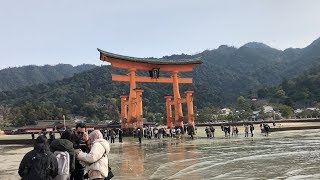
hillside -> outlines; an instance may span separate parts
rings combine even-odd
[[[195,81],[195,86],[203,86],[210,89],[209,91],[205,91],[202,93],[206,94],[208,101],[218,105],[225,105],[235,102],[237,97],[241,95],[246,96],[254,95],[257,90],[263,87],[267,87],[279,84],[285,79],[292,79],[302,74],[310,69],[320,64],[320,37],[304,49],[292,49],[292,48],[281,51],[270,47],[261,43],[249,43],[237,49],[237,48],[225,46],[220,46],[217,50],[206,51],[194,56],[201,56],[205,60],[203,64],[197,67],[193,74]]]
[[[180,91],[183,97],[183,91],[187,89],[191,89],[195,90],[194,99],[194,104],[198,110],[211,105],[223,107],[232,105],[236,103],[237,97],[255,95],[258,89],[265,88],[279,84],[285,79],[293,79],[320,63],[320,44],[318,39],[305,48],[299,49],[287,49],[283,51],[272,48],[264,44],[255,42],[249,43],[239,48],[231,47],[223,45],[217,49],[204,51],[198,54],[192,55],[183,54],[179,55],[165,56],[164,58],[173,60],[178,59],[192,58],[202,56],[203,64],[197,66],[192,73],[184,73],[180,76],[189,77],[193,77],[194,83],[190,85],[180,85]],[[102,66],[88,71],[77,74],[75,76],[52,83],[36,85],[15,91],[0,92],[0,103],[11,107],[15,117],[19,115],[23,123],[26,119],[50,119],[61,116],[61,114],[73,114],[86,116],[93,120],[119,119],[119,107],[120,103],[119,98],[120,94],[128,93],[129,88],[128,83],[114,82],[111,81],[111,73],[116,72],[119,74],[127,74],[125,70],[114,69],[109,66]],[[145,117],[155,118],[154,113],[164,113],[165,111],[163,95],[172,93],[172,86],[168,84],[141,84],[137,84],[144,89],[143,97],[144,113]],[[54,112],[50,117],[46,116],[44,112]],[[37,109],[33,114],[29,114],[33,109]],[[162,71],[160,76],[164,75]],[[28,112],[27,115],[23,112]]]
[[[312,68],[308,71],[301,75],[293,79],[289,80],[284,80],[280,85],[268,88],[258,89],[258,97],[261,98],[267,99],[271,102],[278,103],[294,107],[295,108],[304,108],[318,106],[320,102],[320,70],[319,72],[320,65],[319,65]],[[320,61],[320,58],[317,60]]]
[[[97,66],[93,65],[85,64],[73,67],[72,65],[64,64],[57,64],[59,65],[52,66],[48,65],[42,66],[28,65],[30,66],[17,67],[0,70],[0,91],[12,90],[36,84],[53,82],[59,80],[73,76],[73,75],[96,67]]]

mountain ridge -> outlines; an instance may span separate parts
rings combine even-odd
[[[62,80],[64,78],[70,77],[77,73],[79,73],[96,67],[95,65],[85,64],[74,66],[67,64],[58,64],[56,65],[47,65],[41,66],[31,65],[19,67],[13,67],[7,68],[0,70],[0,91],[12,90],[31,85],[42,83],[46,83],[53,82],[58,80]]]

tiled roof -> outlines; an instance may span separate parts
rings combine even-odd
[[[167,59],[149,58],[141,58],[126,56],[116,54],[104,51],[98,48],[98,51],[105,56],[115,58],[124,60],[128,61],[145,63],[154,64],[201,64],[202,62],[201,57],[190,59],[183,59],[173,60]]]

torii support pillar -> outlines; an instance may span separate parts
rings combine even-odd
[[[128,71],[130,71],[129,75],[130,79],[130,88],[128,104],[128,118],[127,122],[129,126],[129,128],[135,128],[134,125],[134,124],[136,120],[136,91],[135,93],[136,85],[136,69],[132,68]]]
[[[172,103],[173,105],[172,99],[172,95],[167,95],[165,96],[164,96],[166,100],[166,109],[167,115],[166,113],[167,122],[167,126],[168,128],[172,128],[173,126],[173,124],[172,119],[173,121],[172,114]]]
[[[121,128],[126,128],[127,124],[127,118],[128,120],[127,114],[128,102],[127,98],[128,100],[128,95],[122,95],[120,96],[121,100]]]
[[[142,120],[143,115],[142,100],[142,93],[144,90],[140,88],[135,88],[137,89],[134,89],[136,93],[136,102],[135,100],[136,106],[136,118],[137,122],[136,123],[136,127],[133,128],[143,128],[143,118]]]
[[[193,126],[191,127],[195,128],[194,125],[194,117],[193,102],[193,98],[192,93],[194,92],[190,90],[186,90],[188,91],[185,91],[187,104],[188,114],[188,126]]]
[[[179,90],[179,86],[178,71],[174,71],[172,72],[173,84],[173,96],[174,100],[175,117],[175,126],[178,127],[182,127],[182,130],[184,126],[183,124],[183,120],[182,105],[180,101],[181,98]]]

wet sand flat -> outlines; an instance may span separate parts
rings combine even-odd
[[[153,139],[149,140],[143,139],[143,143],[139,144],[137,139],[131,138],[125,138],[122,144],[119,143],[111,144],[110,161],[110,165],[115,175],[115,179],[219,179],[319,179],[320,147],[320,130],[306,130],[277,132],[273,132],[267,137],[260,133],[256,133],[253,137],[245,138],[242,132],[238,137],[225,138],[221,130],[216,129],[217,133],[215,139],[209,139],[197,137],[193,141],[186,137],[179,139]],[[19,179],[17,171],[20,161],[25,153],[32,149],[31,147],[17,146],[0,146],[0,162],[6,166],[0,166],[0,179]],[[201,127],[197,131],[205,131]]]

